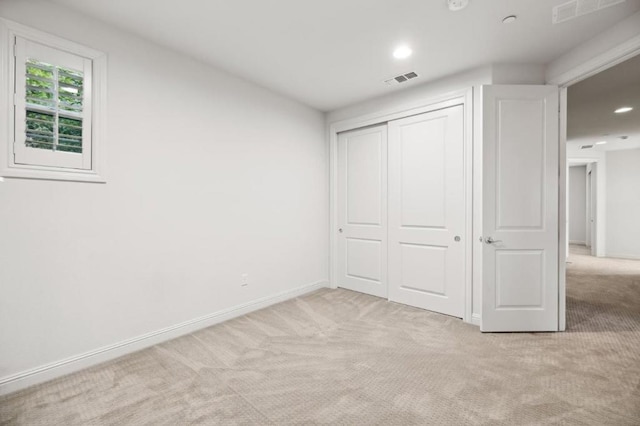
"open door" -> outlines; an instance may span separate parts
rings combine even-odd
[[[558,331],[558,215],[559,99],[557,86],[507,86],[491,85],[482,87],[483,112],[483,296],[481,330],[485,332]]]

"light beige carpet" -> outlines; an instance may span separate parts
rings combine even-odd
[[[344,290],[322,290],[42,385],[0,398],[0,423],[36,425],[111,424],[369,424],[392,425],[419,424],[501,424],[640,425],[640,262],[596,258],[572,254],[568,275],[568,333],[481,334],[478,329],[459,320]]]

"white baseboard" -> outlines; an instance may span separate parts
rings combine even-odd
[[[579,241],[571,240],[570,239],[569,244],[581,245],[586,246],[586,241]]]
[[[606,255],[602,257],[613,258],[621,259],[634,260],[640,260],[640,255],[619,254],[617,254],[619,253],[606,253]]]
[[[474,313],[473,312],[471,319],[471,324],[475,325],[479,327],[481,324],[481,318],[480,314]]]
[[[322,288],[328,287],[329,283],[325,281],[318,282],[303,286],[210,314],[114,344],[81,354],[56,362],[25,371],[9,376],[0,378],[0,396],[37,384],[57,378],[119,357],[193,332],[264,308],[277,303],[291,299]]]

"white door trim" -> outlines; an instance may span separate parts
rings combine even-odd
[[[547,78],[547,84],[553,84],[562,87],[568,87],[583,80],[633,57],[640,54],[640,34],[634,37],[601,54],[596,56],[585,62],[572,68],[561,74]]]
[[[558,193],[558,206],[559,210],[558,225],[559,240],[558,255],[558,320],[558,331],[566,331],[566,264],[568,253],[567,202],[567,187],[568,183],[567,170],[566,146],[567,140],[567,121],[566,117],[567,105],[567,86],[559,88],[559,151],[558,164],[559,168]]]
[[[329,279],[331,288],[337,288],[337,264],[338,242],[337,234],[338,214],[338,133],[387,122],[457,105],[463,105],[464,111],[464,153],[465,211],[466,235],[471,239],[472,234],[473,202],[474,198],[473,189],[473,87],[453,92],[425,100],[419,104],[405,105],[349,119],[328,123],[329,163],[330,218],[329,223]],[[475,245],[470,241],[466,246],[465,261],[465,305],[463,321],[472,323],[472,270],[474,263],[475,254],[472,250]]]
[[[560,141],[559,164],[559,248],[558,252],[559,258],[559,331],[566,331],[566,250],[567,241],[566,226],[566,170],[567,166],[566,151],[567,105],[567,88],[572,85],[633,57],[640,54],[640,34],[623,43],[559,75],[547,79],[547,84],[554,84],[559,86],[560,94]]]

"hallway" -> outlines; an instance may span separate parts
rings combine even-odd
[[[626,338],[615,333],[629,332],[637,336],[640,332],[640,261],[633,260],[593,257],[585,246],[571,245],[570,250],[569,262],[567,266],[567,332],[613,332],[612,339],[624,341]]]

